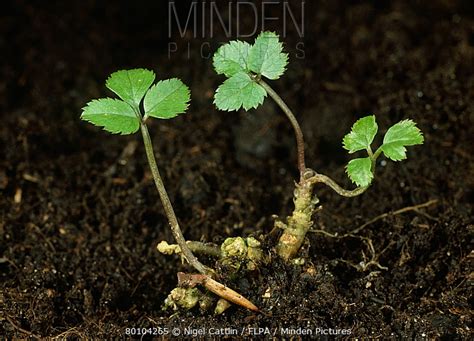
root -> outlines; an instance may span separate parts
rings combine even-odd
[[[201,285],[221,298],[216,307],[215,313],[220,314],[230,306],[230,302],[241,306],[250,310],[258,312],[259,310],[253,303],[235,291],[220,283],[208,276],[203,274],[187,274],[180,272],[178,276],[179,287],[173,290],[165,301],[165,309],[169,307],[175,310],[179,307],[189,310],[193,308],[199,303],[201,309],[206,310],[212,305],[210,298],[202,293],[196,286]],[[222,265],[236,272],[244,265],[246,270],[252,271],[257,269],[259,264],[266,261],[259,241],[252,237],[245,238],[239,237],[227,238],[223,243],[220,248],[216,245],[192,241],[187,242],[188,247],[194,252],[204,254],[218,258]],[[162,241],[157,246],[158,251],[168,255],[177,254],[182,256],[180,246]]]
[[[412,211],[417,211],[421,208],[429,207],[438,203],[438,199],[434,199],[419,205],[405,207],[401,209],[397,210],[393,212],[384,213],[370,220],[352,231],[345,235],[343,236],[348,236],[354,234],[356,234],[363,230],[366,227],[384,218],[389,216],[393,216]]]
[[[196,241],[187,241],[186,243],[191,251],[195,253],[207,255],[213,257],[220,258],[222,254],[221,251],[217,245],[208,243],[204,243]],[[181,249],[178,244],[169,244],[165,241],[161,241],[157,246],[158,251],[163,254],[168,255],[177,254],[182,255]]]
[[[180,286],[183,286],[193,288],[197,285],[203,285],[207,289],[222,298],[233,303],[253,311],[258,312],[259,310],[254,304],[244,297],[235,291],[205,275],[199,274],[187,274],[180,272],[178,275],[178,282]]]
[[[374,266],[381,270],[388,270],[388,267],[382,266],[379,262],[379,257],[395,243],[392,240],[387,247],[383,249],[380,253],[376,253],[372,240],[370,238],[362,237],[358,237],[363,240],[367,247],[371,255],[370,260],[362,250],[362,260],[357,265],[351,262],[343,259],[338,259],[338,261],[342,262],[351,266],[358,271],[363,272],[367,271],[371,266]]]
[[[362,256],[363,260],[357,264],[351,262],[343,259],[338,259],[338,260],[351,266],[360,271],[366,271],[371,266],[375,266],[382,270],[388,270],[388,268],[380,264],[378,260],[380,256],[394,244],[393,240],[379,253],[377,254],[372,241],[370,238],[356,235],[368,226],[388,216],[393,216],[412,211],[418,212],[419,209],[431,206],[437,203],[439,200],[431,200],[429,201],[418,205],[410,206],[392,212],[384,213],[368,221],[352,231],[345,234],[339,235],[337,233],[333,234],[324,230],[310,230],[310,232],[317,233],[333,238],[339,239],[348,238],[356,238],[362,240],[366,245],[371,256],[370,259],[362,251]]]
[[[37,339],[41,339],[41,337],[33,333],[18,326],[13,320],[13,319],[9,317],[11,316],[5,315],[6,320],[10,323],[12,327],[20,332],[29,336]]]
[[[214,244],[191,241],[186,242],[190,250],[195,253],[207,255],[219,259],[223,265],[236,271],[238,271],[244,264],[247,270],[256,270],[259,264],[267,261],[263,254],[260,242],[256,239],[252,237],[245,238],[239,237],[235,237],[233,238],[227,238],[220,247]],[[158,251],[163,254],[170,255],[175,254],[183,256],[178,244],[169,244],[165,241],[161,241],[157,246]]]

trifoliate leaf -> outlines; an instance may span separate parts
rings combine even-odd
[[[398,161],[406,159],[406,146],[416,145],[424,143],[424,138],[420,130],[412,120],[403,120],[389,128],[384,137],[383,144],[381,148],[386,157],[394,161]]]
[[[249,75],[243,72],[239,72],[224,82],[216,91],[214,102],[217,107],[221,110],[234,111],[239,110],[242,106],[246,111],[252,108],[256,108],[263,103],[264,99],[267,94],[265,89],[251,79]]]
[[[182,81],[176,78],[160,81],[149,89],[145,96],[144,105],[145,115],[151,116],[156,118],[167,119],[175,117],[179,114],[184,113],[188,107],[190,98],[190,90]]]
[[[358,120],[353,126],[350,133],[345,136],[343,140],[343,147],[351,153],[353,153],[360,150],[364,150],[369,148],[378,130],[378,127],[374,116],[368,116]]]
[[[123,70],[115,72],[107,79],[106,86],[112,91],[117,94],[120,98],[134,107],[138,108],[142,99],[146,92],[153,82],[155,78],[154,72],[144,69],[134,69],[130,70]]]
[[[284,73],[288,60],[288,55],[282,52],[283,48],[282,44],[279,40],[278,35],[272,32],[262,32],[256,39],[254,44],[250,49],[248,57],[248,66],[251,71],[264,76],[271,80],[277,79]]]
[[[108,98],[101,99],[90,101],[83,109],[83,112],[80,118],[97,126],[101,126],[105,130],[112,133],[118,133],[125,135],[135,133],[139,128],[139,120],[133,108],[128,104],[120,100]]]
[[[236,73],[244,71],[247,72],[247,63],[250,46],[248,43],[240,41],[231,41],[231,42],[220,47],[214,55],[213,60],[213,64],[215,69],[218,74],[225,74],[228,78],[236,74]]]
[[[371,184],[373,178],[373,174],[371,170],[372,164],[371,158],[359,158],[351,160],[346,167],[346,171],[348,175],[352,182],[354,182],[357,186],[361,187],[365,187]]]

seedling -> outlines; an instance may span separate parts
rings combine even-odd
[[[187,246],[176,216],[160,175],[154,154],[153,148],[146,122],[149,117],[161,119],[169,119],[185,112],[188,107],[190,96],[189,88],[180,80],[175,78],[161,81],[152,86],[155,79],[154,72],[144,69],[136,69],[132,70],[124,70],[113,73],[106,81],[106,86],[122,99],[103,98],[91,101],[83,108],[82,119],[98,126],[111,133],[126,135],[135,133],[140,129],[142,134],[148,162],[152,173],[153,178],[171,228],[173,235],[189,263],[198,271],[203,274],[209,274],[213,272],[202,264],[193,254]]]
[[[351,132],[343,138],[343,147],[351,153],[366,150],[368,157],[352,159],[345,169],[351,181],[358,186],[352,190],[345,190],[329,177],[306,167],[305,160],[305,149],[303,133],[295,116],[279,95],[263,79],[276,80],[284,74],[288,61],[288,55],[283,52],[283,46],[274,32],[262,32],[256,39],[253,45],[239,40],[232,41],[220,47],[213,57],[214,67],[217,73],[225,75],[228,79],[216,90],[214,102],[219,110],[233,111],[254,109],[261,105],[268,94],[285,114],[293,128],[295,134],[297,147],[297,163],[300,175],[294,194],[295,209],[286,222],[276,221],[274,226],[284,229],[276,248],[279,255],[286,261],[292,260],[303,243],[306,235],[312,225],[312,216],[319,201],[318,197],[312,192],[316,183],[324,183],[342,196],[353,197],[362,194],[372,183],[375,173],[376,160],[382,153],[388,158],[394,161],[406,160],[406,146],[423,144],[423,136],[412,120],[404,120],[389,128],[383,139],[383,144],[374,152],[371,146],[379,128],[373,115],[359,119],[354,125]]]
[[[186,242],[181,230],[176,216],[160,175],[154,154],[153,148],[146,122],[149,117],[161,119],[169,119],[183,113],[187,110],[190,99],[190,90],[181,80],[175,78],[161,81],[152,86],[156,75],[151,71],[144,69],[135,69],[115,72],[106,80],[106,86],[121,98],[120,99],[104,98],[91,101],[83,108],[82,119],[100,127],[111,133],[124,135],[136,133],[140,129],[142,134],[148,162],[173,235],[178,244],[173,250],[182,254],[187,260],[201,275],[189,275],[185,278],[194,278],[191,285],[190,281],[183,282],[193,287],[200,284],[216,294],[230,301],[256,311],[259,309],[242,296],[211,278],[215,276],[215,272],[201,263],[195,256]],[[213,249],[202,244],[194,242],[189,244],[194,246],[199,250],[203,249],[208,251]],[[189,304],[189,299],[195,297],[191,295],[184,295],[183,305]],[[180,274],[179,278],[184,278],[185,274]]]
[[[283,52],[283,46],[276,34],[271,32],[263,32],[256,39],[253,45],[237,40],[222,46],[214,56],[214,66],[217,73],[225,75],[227,79],[216,91],[214,102],[219,109],[229,111],[257,109],[269,95],[283,111],[293,128],[296,138],[299,179],[294,192],[294,211],[285,223],[277,220],[274,227],[283,229],[276,248],[278,255],[286,261],[293,261],[312,225],[312,217],[320,200],[313,192],[314,186],[319,183],[325,184],[342,196],[353,197],[362,194],[373,182],[377,160],[382,154],[390,160],[399,161],[406,159],[406,147],[423,143],[424,138],[412,120],[404,120],[390,127],[384,136],[382,145],[373,151],[372,147],[378,128],[374,115],[359,119],[353,126],[351,132],[344,137],[343,146],[350,154],[365,151],[367,156],[350,160],[345,169],[350,179],[357,187],[352,190],[345,190],[329,177],[306,167],[304,137],[296,117],[278,94],[263,79],[276,80],[284,74],[288,61],[288,55]],[[193,252],[206,254],[218,258],[223,266],[233,272],[240,271],[242,264],[247,271],[256,270],[260,263],[268,261],[257,239],[237,237],[226,239],[220,247],[216,245],[185,241],[159,172],[146,122],[148,118],[169,119],[186,112],[190,98],[189,88],[176,78],[158,82],[154,86],[155,75],[152,71],[141,69],[114,72],[106,82],[106,86],[120,97],[120,99],[105,98],[91,101],[84,107],[81,118],[103,128],[108,132],[120,134],[132,134],[141,130],[150,169],[172,231],[178,245],[171,245],[162,241],[158,246],[158,250],[165,254],[177,253],[183,256],[200,274],[178,274],[181,287],[173,290],[166,300],[166,306],[192,308],[199,302],[201,307],[209,307],[209,297],[194,287],[199,284],[221,297],[216,312],[224,311],[228,304],[225,300],[238,304],[251,310],[258,311],[257,307],[241,295],[211,278],[216,276],[215,272],[198,261]]]

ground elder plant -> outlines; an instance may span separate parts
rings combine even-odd
[[[187,275],[180,272],[178,278],[183,286],[185,285],[191,289],[174,290],[174,301],[183,306],[188,306],[196,299],[198,290],[194,287],[199,284],[226,300],[239,304],[251,310],[258,310],[256,306],[234,291],[211,278],[215,276],[215,272],[200,262],[194,255],[183,235],[173,208],[163,183],[156,161],[151,140],[146,122],[150,117],[160,119],[171,119],[186,111],[190,100],[190,90],[181,80],[175,78],[160,81],[153,85],[155,78],[154,72],[144,69],[134,69],[115,72],[106,80],[106,86],[121,99],[103,98],[91,101],[83,109],[81,118],[111,133],[124,135],[133,134],[141,130],[148,162],[173,235],[178,245],[176,249],[200,274],[196,275]],[[207,247],[198,242],[198,251]]]
[[[300,249],[313,224],[313,216],[318,208],[319,198],[314,192],[315,186],[321,183],[328,186],[341,196],[354,197],[364,193],[374,181],[377,159],[382,156],[397,162],[407,158],[407,147],[424,143],[423,135],[414,122],[408,119],[398,122],[387,130],[380,145],[374,147],[374,141],[379,129],[374,115],[364,117],[355,122],[351,130],[343,139],[343,147],[351,154],[365,154],[349,161],[346,167],[346,174],[357,187],[351,190],[344,189],[329,177],[306,166],[304,137],[296,117],[280,96],[266,81],[279,79],[285,72],[289,57],[283,50],[283,46],[276,33],[262,31],[253,44],[236,40],[221,46],[214,55],[213,64],[217,73],[227,77],[215,92],[214,102],[217,108],[224,111],[233,111],[258,109],[268,95],[276,103],[289,120],[295,134],[297,150],[297,164],[299,176],[294,193],[294,211],[285,221],[275,220],[275,228],[283,230],[275,247],[277,255],[288,263],[297,262]],[[255,271],[263,263],[269,263],[269,254],[263,251],[259,240],[253,237],[229,237],[220,245],[191,241],[185,241],[159,172],[146,122],[150,118],[169,119],[186,112],[190,98],[190,92],[186,85],[178,79],[160,81],[153,85],[156,75],[148,70],[137,69],[114,72],[105,85],[121,99],[104,98],[91,101],[84,107],[81,118],[116,134],[132,134],[141,131],[149,165],[170,226],[177,243],[171,245],[164,241],[158,244],[158,251],[164,254],[178,254],[184,257],[200,274],[178,273],[179,286],[171,292],[165,302],[166,307],[190,309],[198,305],[205,310],[210,307],[208,291],[220,296],[215,312],[222,313],[233,302],[251,310],[258,311],[256,306],[238,293],[216,281],[221,276],[233,277],[240,271]],[[194,254],[204,254],[217,259],[219,274],[198,261]],[[205,287],[206,291],[199,290],[197,286]]]
[[[283,52],[283,46],[274,32],[262,32],[255,40],[253,45],[238,40],[229,42],[218,49],[213,58],[214,69],[228,78],[219,86],[215,94],[214,102],[218,109],[226,111],[248,110],[256,108],[262,104],[267,95],[273,99],[287,117],[295,132],[298,159],[297,163],[300,175],[294,194],[295,209],[286,222],[276,220],[275,225],[283,231],[276,248],[279,255],[286,261],[290,261],[297,255],[312,224],[312,218],[319,200],[313,192],[316,184],[321,183],[326,184],[340,195],[347,197],[353,197],[361,194],[372,184],[375,173],[376,160],[383,153],[389,160],[398,161],[406,159],[406,147],[423,143],[423,136],[412,120],[404,120],[390,127],[383,138],[383,144],[374,151],[372,144],[378,131],[375,115],[359,119],[353,126],[351,132],[344,137],[343,146],[350,154],[365,150],[368,156],[353,159],[347,164],[346,171],[350,179],[358,188],[351,190],[344,189],[329,177],[306,167],[304,139],[302,131],[293,113],[277,93],[266,83],[265,79],[276,80],[284,74],[288,61],[288,55]]]
[[[124,135],[136,133],[140,129],[141,131],[148,161],[155,183],[172,231],[175,238],[189,262],[201,273],[210,273],[209,269],[199,262],[189,249],[186,244],[157,166],[152,144],[146,122],[149,117],[161,119],[170,119],[186,111],[190,97],[190,92],[187,86],[180,80],[175,78],[161,81],[154,85],[155,76],[154,72],[144,69],[136,69],[132,70],[124,70],[113,73],[106,81],[106,86],[121,99],[103,98],[91,101],[83,108],[82,119],[100,127],[111,133]]]

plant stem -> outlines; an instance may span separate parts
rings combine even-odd
[[[289,120],[294,130],[295,135],[297,144],[298,164],[298,168],[300,173],[300,177],[303,178],[303,175],[306,169],[305,160],[305,148],[303,134],[299,124],[296,118],[292,112],[283,100],[266,82],[261,79],[257,79],[258,84],[260,84],[267,92],[270,96],[278,105],[283,111]]]
[[[325,175],[317,173],[308,168],[302,180],[297,184],[293,199],[295,206],[291,216],[287,220],[287,224],[283,224],[283,232],[277,245],[277,254],[287,262],[293,259],[302,245],[308,232],[312,225],[312,216],[319,201],[317,197],[313,193],[313,187],[318,183],[324,183],[340,195],[347,197],[355,197],[365,192],[368,187],[359,187],[353,190],[348,190],[344,189],[333,180]]]
[[[200,263],[189,248],[182,233],[176,216],[165,188],[158,169],[150,136],[146,124],[142,121],[140,126],[142,134],[147,157],[154,181],[164,208],[166,216],[167,216],[172,233],[183,254],[191,266],[193,266],[196,270],[202,274],[210,275],[214,274],[212,270]]]
[[[306,168],[305,161],[305,150],[303,134],[298,122],[292,112],[280,96],[264,81],[259,76],[254,76],[253,79],[262,86],[283,111],[291,123],[295,133],[297,145],[298,161],[298,168],[300,172],[300,180],[296,187],[294,199],[295,207],[292,216],[288,217],[288,222],[285,226],[283,233],[280,237],[277,247],[277,252],[284,260],[289,261],[295,256],[303,243],[306,235],[312,224],[312,215],[319,200],[313,193],[313,188],[316,183],[324,183],[340,195],[347,197],[354,197],[359,195],[366,191],[368,187],[359,187],[353,190],[345,190],[329,177]],[[380,153],[380,149],[373,153],[370,147],[367,151],[372,162],[372,172],[375,172],[375,161]]]
[[[319,201],[317,197],[312,194],[313,184],[303,179],[300,183],[296,184],[296,187],[294,195],[294,201],[295,207],[291,215],[287,220],[287,224],[284,224],[284,229],[276,247],[278,255],[287,262],[291,261],[298,252],[304,242],[305,237],[312,225],[312,216],[316,206]]]
[[[338,185],[336,182],[327,176],[322,174],[317,173],[317,174],[306,180],[314,184],[319,183],[323,183],[328,186],[332,189],[338,194],[345,197],[354,197],[360,195],[365,192],[368,188],[370,186],[362,187],[357,187],[356,189],[352,190],[347,190]]]
[[[380,146],[376,151],[373,156],[373,160],[374,158],[375,160],[379,157],[382,152],[382,146]]]

